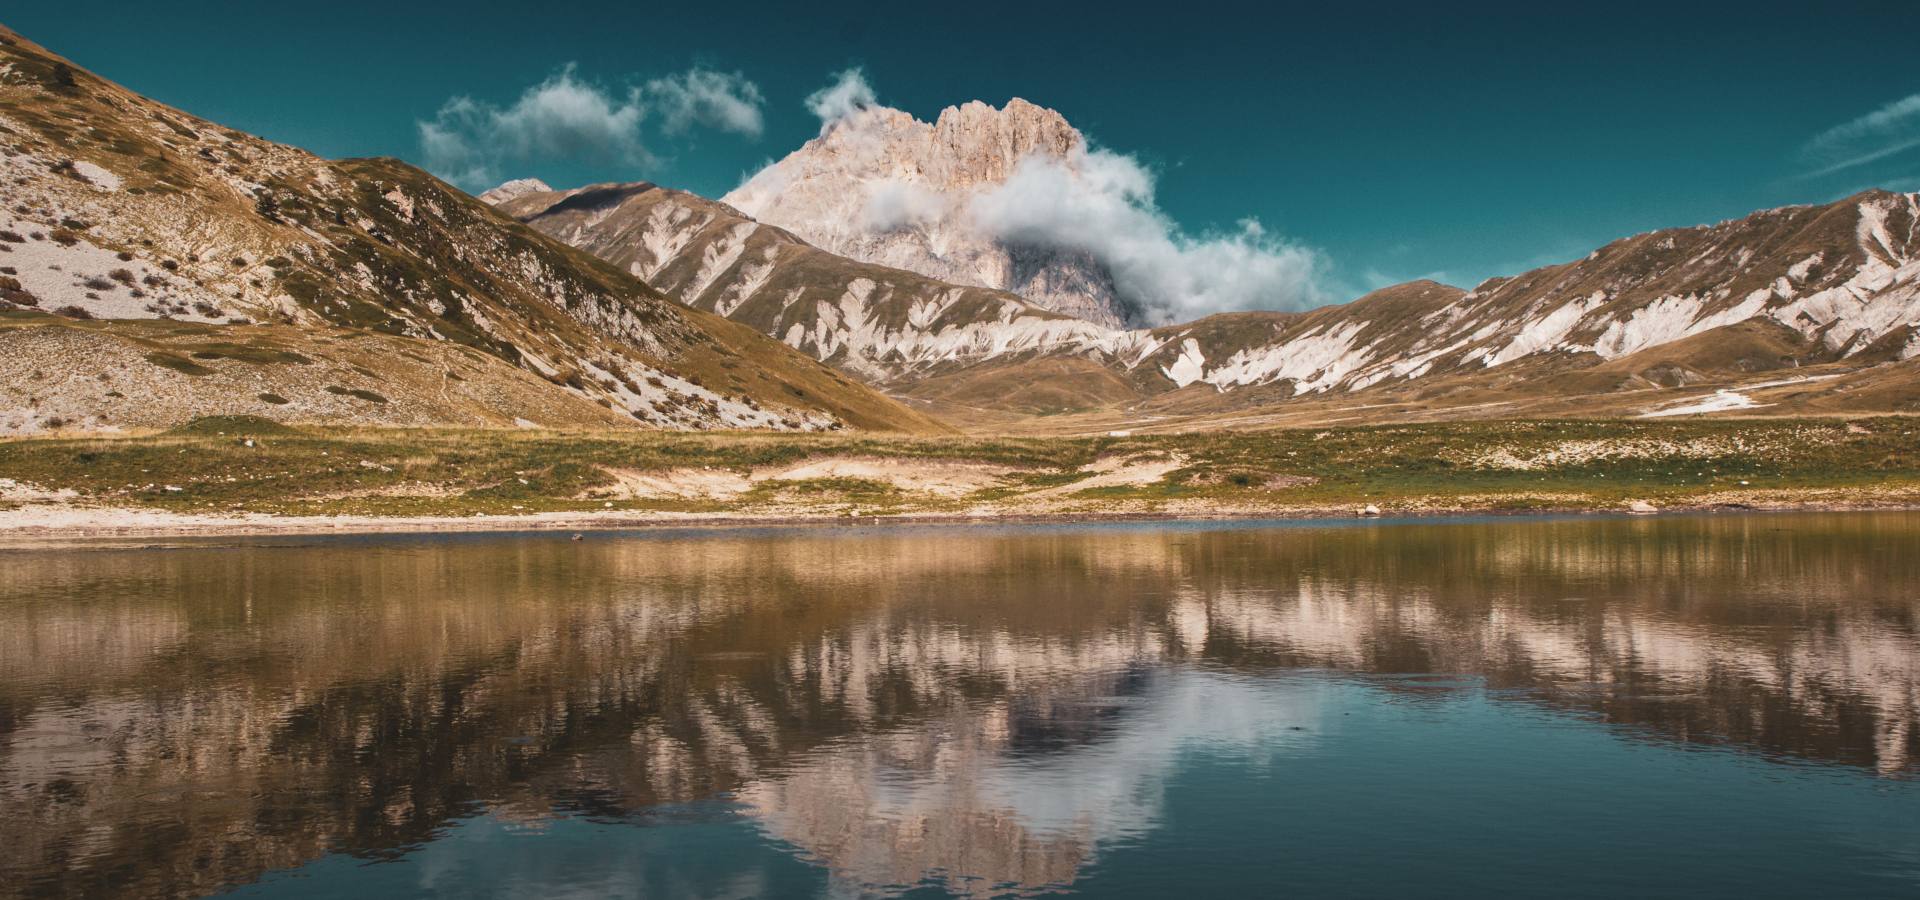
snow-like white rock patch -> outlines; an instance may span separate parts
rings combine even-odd
[[[1339,385],[1354,371],[1369,361],[1371,354],[1368,348],[1354,346],[1354,341],[1369,323],[1362,321],[1344,323],[1324,332],[1317,328],[1289,341],[1236,352],[1226,363],[1209,373],[1205,380],[1223,392],[1236,385],[1267,384],[1284,380],[1294,380],[1294,395],[1324,391]]]
[[[669,498],[692,499],[723,499],[737,496],[764,482],[795,482],[828,479],[855,479],[882,482],[904,491],[958,498],[1000,484],[1020,469],[999,465],[962,461],[868,457],[824,457],[789,465],[764,467],[745,472],[721,468],[685,467],[662,470],[607,469],[613,483],[590,489],[585,496],[594,499],[646,499]]]
[[[81,160],[74,162],[74,170],[95,188],[109,192],[119,190],[122,185],[122,179],[116,174],[109,170],[88,161]]]
[[[1588,297],[1570,302],[1543,316],[1526,323],[1504,348],[1486,358],[1485,366],[1489,368],[1538,352],[1562,346],[1565,339],[1584,318],[1607,301],[1605,293],[1596,291]]]
[[[1757,408],[1768,405],[1758,403],[1745,394],[1730,389],[1721,389],[1710,395],[1682,405],[1642,413],[1638,418],[1655,418],[1712,413],[1732,410]]]
[[[47,313],[73,306],[101,319],[153,319],[165,315],[180,320],[215,321],[222,317],[204,313],[208,308],[223,315],[240,312],[223,305],[231,302],[143,259],[121,260],[117,252],[95,245],[87,233],[75,233],[72,245],[54,240],[48,227],[0,215],[0,229],[29,238],[22,243],[0,242],[0,266],[15,270],[11,276],[39,300],[37,308]],[[131,278],[116,279],[110,276],[118,271]]]
[[[77,499],[78,493],[71,489],[48,489],[29,482],[23,482],[8,478],[0,478],[0,501],[20,503],[51,502],[62,502]]]
[[[1163,367],[1162,372],[1179,387],[1184,387],[1204,378],[1206,359],[1196,339],[1188,338],[1182,342],[1179,356],[1171,366]]]

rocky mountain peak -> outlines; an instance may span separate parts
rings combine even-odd
[[[1057,112],[1015,97],[999,110],[979,100],[943,110],[933,126],[933,144],[946,169],[944,180],[949,188],[1004,182],[1020,159],[1036,153],[1061,159],[1084,143],[1084,137]]]
[[[760,222],[784,228],[823,250],[858,260],[902,269],[950,283],[1008,291],[1042,307],[1113,327],[1129,323],[1130,316],[1116,297],[1112,275],[1085,253],[1015,245],[982,232],[968,214],[973,197],[1006,183],[1022,160],[1035,155],[1068,160],[1086,141],[1059,112],[1016,98],[998,108],[978,100],[946,109],[930,124],[900,110],[877,106],[864,108],[834,123],[793,153],[755,175],[721,200]]]

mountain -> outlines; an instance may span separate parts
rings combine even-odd
[[[1008,424],[1016,416],[1104,410],[1105,421],[1291,408],[1304,416],[1328,412],[1314,400],[1366,393],[1381,410],[1435,409],[1452,415],[1597,410],[1625,416],[1659,412],[1667,391],[1749,387],[1796,395],[1789,409],[1835,409],[1835,402],[1786,385],[1820,381],[1823,393],[1850,391],[1850,372],[1920,355],[1920,197],[1874,190],[1830,204],[1769,210],[1715,225],[1663,230],[1621,239],[1580,260],[1487,282],[1469,291],[1424,281],[1384,288],[1350,303],[1300,313],[1236,312],[1155,329],[1125,329],[1064,317],[1003,292],[971,288],[829,253],[785,229],[762,224],[730,205],[643,183],[554,192],[523,191],[500,203],[502,210],[561,240],[608,259],[689,304],[738,319],[876,384],[976,423]],[[1775,405],[1735,389],[1728,397],[1707,396],[1730,410]],[[1907,401],[1882,372],[1874,396],[1905,410]],[[1749,374],[1797,369],[1783,384]]]
[[[1920,195],[1870,191],[1831,204],[1770,210],[1711,226],[1663,230],[1615,241],[1581,260],[1493,280],[1457,296],[1429,285],[1411,293],[1407,285],[1300,316],[1271,316],[1274,338],[1224,347],[1218,339],[1204,341],[1208,319],[1170,335],[1187,351],[1181,369],[1168,375],[1181,385],[1202,381],[1218,388],[1286,382],[1297,395],[1332,389],[1356,391],[1378,384],[1449,374],[1491,373],[1519,362],[1550,362],[1569,368],[1615,366],[1648,351],[1746,323],[1777,325],[1790,353],[1729,363],[1748,371],[1815,361],[1863,364],[1920,356]],[[1672,374],[1646,373],[1649,384],[1689,380],[1690,359],[1666,361]]]
[[[1241,313],[1215,316],[1153,332],[1158,348],[1140,360],[1171,383],[1127,406],[1106,410],[1079,424],[1089,428],[1145,421],[1162,428],[1387,421],[1475,416],[1650,416],[1716,413],[1920,412],[1920,203],[1920,195],[1870,191],[1832,203],[1767,210],[1714,225],[1662,230],[1618,240],[1577,261],[1492,280],[1466,292],[1422,281],[1385,289],[1348,304],[1299,313]]]
[[[205,414],[253,414],[282,419],[421,424],[647,425],[672,428],[939,429],[938,423],[745,326],[679,305],[612,265],[547,238],[416,169],[390,159],[330,161],[219,126],[128,92],[0,28],[0,171],[8,202],[0,212],[0,334],[13,377],[0,385],[0,430],[28,431],[54,427],[160,427]]]
[[[784,229],[760,224],[727,204],[647,183],[595,185],[568,191],[508,190],[516,181],[490,191],[498,209],[548,235],[608,261],[685,304],[740,321],[871,382],[891,386],[913,383],[936,373],[1005,357],[1051,353],[1067,346],[1120,355],[1143,349],[1144,334],[1102,326],[1041,308],[1009,292],[943,282],[906,270],[858,261],[824,251]]]
[[[977,101],[944,110],[932,124],[899,110],[871,105],[827,125],[816,139],[761,171],[720,200],[754,220],[788,230],[818,248],[855,260],[903,269],[958,286],[989,288],[1013,293],[1040,307],[1115,328],[1133,322],[1133,314],[1116,295],[1112,276],[1084,252],[1018,245],[983,234],[968,218],[968,200],[1005,182],[1022,159],[1034,154],[1063,160],[1087,145],[1084,137],[1056,112],[1015,98],[999,109]]]

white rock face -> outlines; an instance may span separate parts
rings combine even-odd
[[[830,252],[862,261],[900,268],[955,284],[1007,290],[1045,308],[1113,327],[1129,322],[1108,272],[1085,253],[1010,245],[985,235],[969,221],[967,212],[970,199],[1005,182],[1021,159],[1033,154],[1064,160],[1086,143],[1084,137],[1056,112],[1016,98],[1000,109],[977,101],[944,110],[933,124],[899,110],[872,106],[828,125],[821,135],[781,161],[763,170],[721,200],[761,222],[779,226]]]

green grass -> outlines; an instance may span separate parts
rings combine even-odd
[[[242,344],[230,342],[214,342],[182,349],[189,349],[193,358],[205,360],[230,359],[259,365],[280,364],[291,364],[302,365],[311,364],[313,360],[299,353],[266,344]]]
[[[351,389],[335,385],[329,385],[324,388],[329,393],[342,396],[351,396],[369,402],[380,404],[384,404],[388,402],[385,397],[377,393],[363,389]]]
[[[214,374],[214,370],[177,355],[163,351],[154,351],[146,356],[147,361],[159,366],[173,370],[190,376],[201,377]]]
[[[278,437],[297,436],[303,434],[299,430],[274,420],[252,415],[203,416],[167,432],[168,436],[209,436],[222,437],[231,434],[253,437],[274,436]]]
[[[612,501],[613,508],[698,511],[943,512],[991,503],[1008,512],[1047,511],[1023,498],[1043,489],[1073,510],[1150,511],[1165,504],[1236,509],[1379,506],[1392,510],[1458,506],[1477,509],[1614,508],[1632,498],[1681,505],[1716,494],[1837,490],[1920,496],[1920,423],[1904,418],[1842,421],[1488,422],[1118,438],[898,438],[846,435],[707,434],[585,431],[294,428],[249,416],[204,419],[163,434],[133,437],[40,438],[0,441],[0,476],[55,489],[74,489],[91,502],[186,511],[248,511],[287,514],[443,515],[605,509],[608,502],[586,494],[613,481],[607,469],[658,470],[705,466],[747,472],[825,456],[978,461],[1016,469],[1002,484],[956,501],[856,478],[762,483],[731,501],[664,499]],[[1072,491],[1083,466],[1105,457],[1178,455],[1186,464],[1157,483]],[[1525,471],[1483,464],[1496,450],[1519,460],[1609,440],[1644,451],[1628,456],[1573,457]]]

